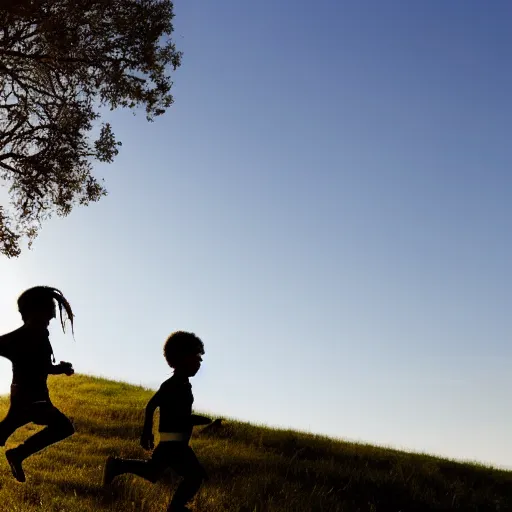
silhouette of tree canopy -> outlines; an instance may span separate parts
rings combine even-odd
[[[172,103],[170,69],[176,70],[181,64],[181,55],[172,39],[174,13],[172,0],[2,0],[0,13],[0,177],[9,187],[9,209],[0,206],[0,252],[11,258],[20,254],[20,242],[25,236],[31,245],[43,221],[54,214],[66,216],[76,204],[85,205],[98,200],[107,193],[103,184],[92,175],[92,162],[112,162],[120,146],[109,123],[100,123],[100,108],[144,108],[149,121],[165,112]]]

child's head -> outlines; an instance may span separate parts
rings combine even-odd
[[[63,316],[63,309],[70,321],[73,330],[73,321],[74,315],[68,302],[60,291],[56,288],[45,286],[36,286],[25,291],[18,297],[18,308],[24,323],[42,326],[47,326],[51,320],[56,317],[55,301],[57,302],[59,309],[61,324],[64,331],[65,329],[65,319]]]
[[[169,336],[164,345],[164,355],[166,360],[170,367],[174,368],[176,372],[183,374],[189,377],[195,375],[201,366],[202,356],[204,353],[204,346],[202,341],[195,334],[182,331],[176,331]]]

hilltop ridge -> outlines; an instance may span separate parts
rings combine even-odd
[[[512,511],[512,472],[450,461],[439,458],[335,440],[320,436],[268,428],[230,420],[208,433],[197,428],[192,439],[194,449],[210,475],[198,495],[193,510],[218,512],[253,511],[286,512],[404,512],[453,510],[470,511]],[[55,404],[74,420],[78,432],[71,438],[50,448],[26,461],[27,483],[15,483],[2,454],[0,458],[0,502],[5,512],[54,511],[67,512],[128,511],[155,512],[164,510],[169,497],[169,486],[175,485],[177,479],[172,473],[155,485],[133,476],[120,476],[109,489],[102,489],[101,480],[104,461],[109,454],[138,458],[149,456],[138,444],[145,404],[153,392],[138,386],[77,374],[69,379],[50,377],[50,390]],[[15,445],[37,426],[26,426],[9,439],[8,446]],[[4,415],[9,404],[6,396],[0,399],[0,415]]]

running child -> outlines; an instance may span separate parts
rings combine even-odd
[[[174,369],[173,375],[163,383],[147,405],[143,430],[140,443],[145,450],[154,449],[153,418],[156,408],[160,409],[159,433],[160,441],[149,460],[134,460],[111,457],[107,459],[104,472],[104,485],[110,484],[115,477],[125,473],[135,474],[153,483],[160,479],[166,469],[171,468],[183,478],[168,507],[167,512],[182,512],[191,511],[186,506],[196,494],[207,474],[189,444],[193,426],[211,423],[209,418],[192,414],[193,395],[189,378],[194,376],[199,370],[204,352],[203,342],[191,332],[177,331],[170,335],[164,346],[164,356],[170,367]]]
[[[17,447],[6,451],[5,455],[14,477],[21,483],[26,480],[22,465],[23,461],[30,456],[52,444],[71,436],[74,432],[74,428],[70,420],[52,404],[48,391],[47,380],[49,374],[58,375],[63,374],[69,376],[74,373],[71,363],[65,362],[56,363],[49,337],[48,327],[51,320],[56,317],[55,301],[59,306],[61,326],[65,332],[65,322],[64,313],[70,321],[72,329],[74,316],[68,301],[58,289],[45,286],[37,286],[24,291],[18,299],[18,307],[23,323],[21,327],[0,337],[0,355],[12,361],[13,375],[10,398],[10,408],[5,418],[0,423],[0,446],[4,446],[8,438],[19,428],[31,422],[46,427],[29,438]]]

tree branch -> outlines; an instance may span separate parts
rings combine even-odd
[[[15,174],[19,174],[14,168],[9,165],[4,163],[5,162],[0,161],[0,167],[1,167]]]

